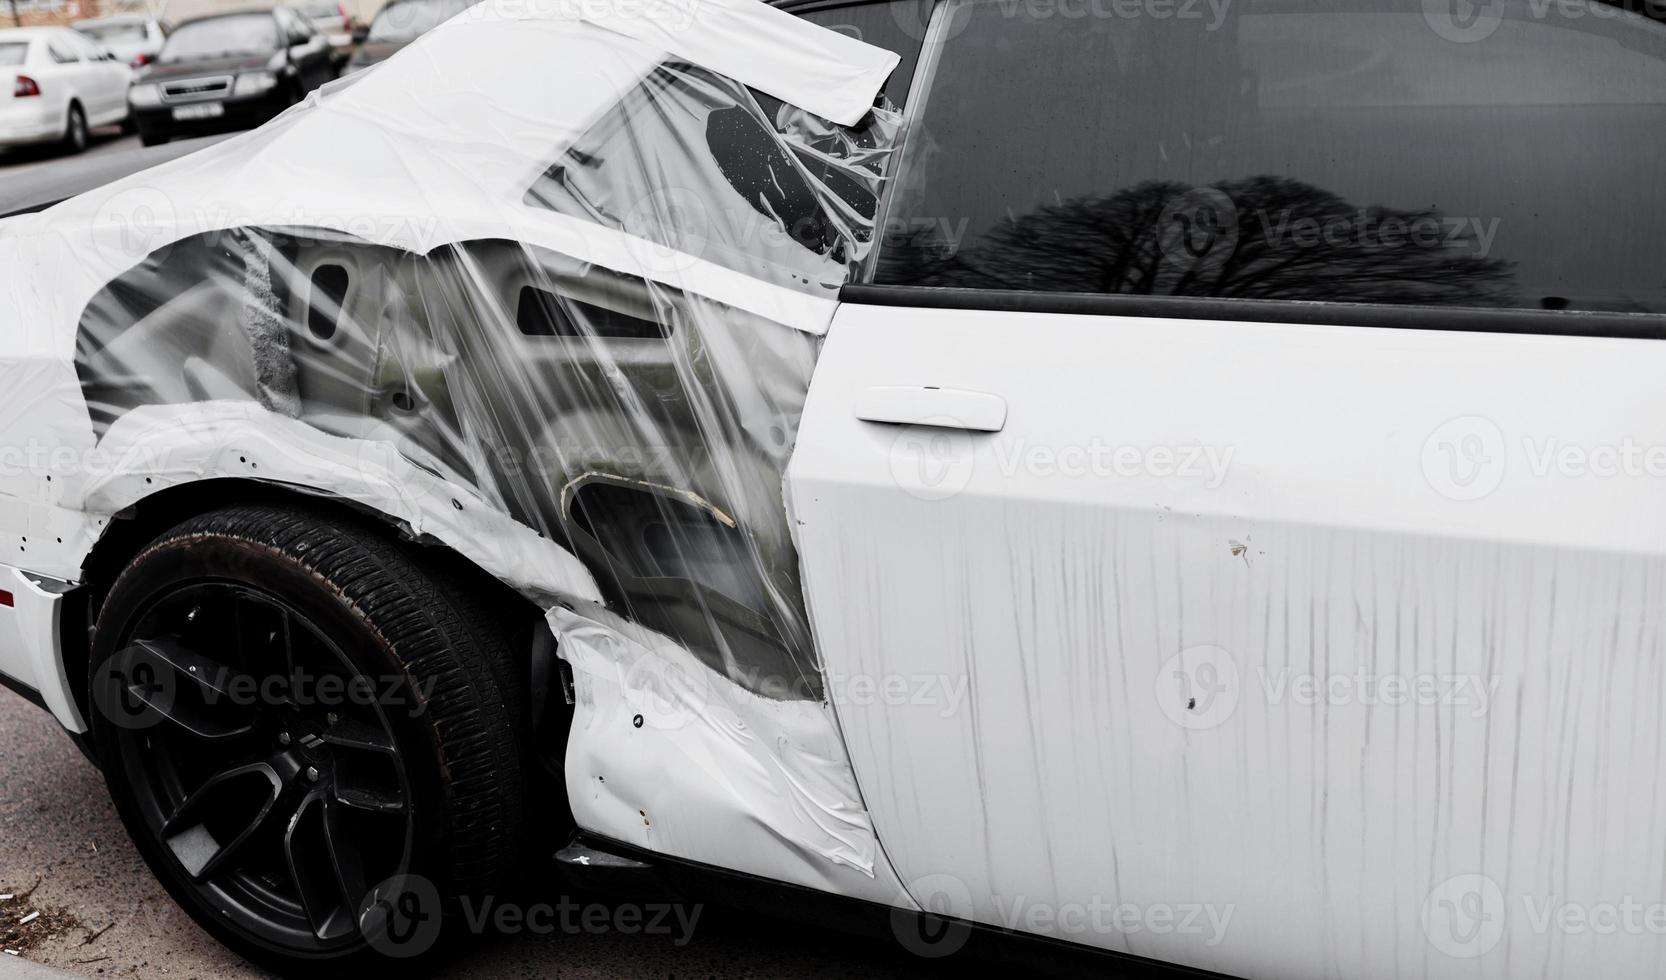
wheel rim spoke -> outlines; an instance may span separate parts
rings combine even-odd
[[[238,690],[248,690],[254,681],[246,675],[192,650],[172,636],[137,640],[134,645],[139,649],[137,655],[159,667],[171,672],[182,689],[195,688],[207,699],[215,702],[230,701],[237,696]]]
[[[347,781],[338,778],[334,792],[334,798],[340,805],[373,813],[388,814],[403,814],[409,811],[403,795],[396,787],[390,787],[361,778]]]
[[[354,914],[343,897],[342,877],[337,867],[328,828],[327,799],[322,793],[312,793],[305,798],[291,820],[284,841],[284,851],[302,906],[316,936],[324,940],[339,938],[356,929]]]
[[[251,733],[255,728],[252,708],[237,701],[255,689],[253,679],[190,650],[173,637],[139,639],[124,651],[123,675],[128,695],[189,735],[199,739],[211,741],[235,738]]]
[[[270,817],[282,789],[282,780],[272,768],[261,762],[226,769],[211,776],[166,819],[161,832],[164,841],[194,881],[206,881],[227,868],[228,864],[258,832]]]
[[[389,734],[383,730],[355,719],[342,718],[328,728],[321,736],[324,742],[341,750],[371,753],[392,758],[398,756],[397,748]]]
[[[370,887],[364,868],[361,851],[355,846],[345,822],[349,817],[339,802],[332,799],[324,802],[324,829],[340,895],[352,921],[357,922],[357,912]]]
[[[336,749],[334,773],[334,799],[345,806],[377,813],[394,814],[407,812],[407,803],[399,781],[397,749],[385,732],[353,720],[342,720],[323,735],[323,741]]]
[[[235,638],[247,664],[273,672],[273,668],[281,668],[284,678],[294,678],[295,664],[293,653],[292,624],[287,610],[276,608],[252,594],[240,592],[235,595],[233,606],[233,626]]]

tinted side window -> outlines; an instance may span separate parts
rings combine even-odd
[[[1666,266],[1660,262],[1666,183],[1658,179],[1661,134],[1666,132],[1666,25],[1607,5],[1499,0],[1478,20],[1441,20],[1435,5],[1387,0],[1315,5],[1261,0],[1194,6],[1192,16],[1140,16],[1150,5],[947,0],[944,39],[910,110],[914,118],[875,271],[879,282],[1006,289],[1562,309],[1666,312]]]
[[[837,31],[898,54],[902,60],[885,85],[884,95],[897,108],[905,105],[910,81],[914,73],[931,8],[930,0],[892,0],[883,2],[836,6],[792,7],[794,13],[820,26]]]
[[[87,38],[77,35],[66,39],[66,43],[73,44],[75,50],[84,60],[93,61],[101,61],[107,58],[104,49]]]

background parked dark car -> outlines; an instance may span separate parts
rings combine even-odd
[[[150,146],[176,137],[251,128],[266,122],[336,74],[331,46],[311,23],[286,7],[269,10],[229,13],[186,21],[174,29],[155,64],[143,69],[127,95],[142,141]]]
[[[428,31],[471,6],[477,0],[393,0],[376,15],[365,38],[348,63],[346,71],[355,71],[380,63]]]

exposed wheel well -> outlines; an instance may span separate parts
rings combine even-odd
[[[316,510],[333,511],[381,524],[390,537],[400,538],[419,553],[420,560],[445,569],[468,583],[511,620],[524,623],[519,652],[529,658],[542,625],[539,607],[454,550],[431,539],[413,537],[407,526],[383,513],[345,500],[259,481],[229,478],[199,481],[160,490],[115,515],[82,564],[82,584],[65,603],[61,627],[62,653],[68,678],[88,677],[89,635],[93,620],[115,578],[146,545],[180,522],[231,504],[254,502],[288,502]],[[85,685],[75,684],[74,695],[84,717],[90,708]]]

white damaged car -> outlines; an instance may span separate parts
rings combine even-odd
[[[1502,2],[1465,17],[1421,2],[1177,4],[667,0],[658,4],[476,4],[378,67],[322,89],[266,127],[0,225],[0,680],[48,709],[97,762],[137,847],[176,900],[227,946],[282,973],[342,971],[425,952],[468,928],[458,903],[549,878],[671,881],[678,892],[881,930],[926,957],[1012,944],[1255,978],[1654,977],[1665,948],[1666,815],[1660,759],[1666,690],[1666,281],[1659,267],[1666,24],[1607,4]]]

